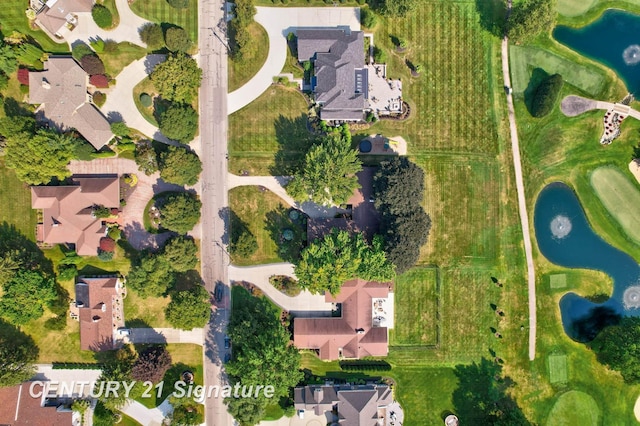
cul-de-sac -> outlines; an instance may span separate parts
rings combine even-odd
[[[640,425],[640,0],[5,0],[0,3],[0,426],[163,425],[252,426],[601,426]]]

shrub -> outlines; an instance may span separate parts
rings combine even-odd
[[[98,38],[96,38],[96,39],[90,42],[90,46],[92,47],[94,51],[98,53],[102,53],[103,52],[105,47],[105,43],[102,39]]]
[[[90,84],[96,87],[97,88],[108,88],[109,86],[109,80],[106,75],[99,74],[97,75],[91,75],[90,79],[89,80]]]
[[[8,78],[6,74],[0,71],[0,90],[3,90],[7,87],[8,83]]]
[[[94,217],[99,218],[107,218],[111,216],[111,212],[110,209],[102,205],[95,205],[97,206],[93,206],[93,213]]]
[[[535,92],[532,102],[531,112],[532,116],[540,118],[549,114],[552,110],[555,104],[563,84],[563,80],[561,74],[555,74],[550,76],[539,84]]]
[[[148,23],[140,28],[139,33],[141,41],[145,43],[151,49],[158,49],[164,47],[164,37],[163,33],[162,28],[159,24],[155,23]]]
[[[102,239],[101,237],[99,244],[99,248],[101,251],[108,252],[114,252],[115,250],[116,245],[115,240],[109,237],[103,237]]]
[[[86,44],[82,42],[78,43],[72,47],[72,57],[78,61],[79,61],[85,56],[94,54],[94,51]]]
[[[59,281],[68,281],[74,279],[77,274],[77,268],[75,265],[71,264],[72,265],[60,265],[58,268],[57,276]]]
[[[165,35],[165,42],[166,46],[170,51],[175,52],[181,51],[182,52],[187,52],[191,47],[191,41],[189,40],[187,32],[183,28],[177,27],[172,27],[167,29]]]
[[[289,296],[294,297],[300,294],[301,290],[300,286],[298,285],[298,281],[288,276],[284,275],[274,275],[269,278],[269,282],[277,289]]]
[[[129,127],[124,123],[124,122],[120,121],[119,122],[115,122],[110,125],[110,128],[112,132],[115,136],[121,137],[125,137],[129,135],[130,131]]]
[[[66,315],[59,315],[61,316],[56,316],[48,319],[45,321],[44,328],[48,330],[54,330],[58,331],[63,330],[66,328]]]
[[[142,93],[139,98],[140,102],[141,103],[143,107],[147,108],[152,106],[153,101],[150,95],[146,93]]]
[[[93,54],[94,55],[85,55],[81,60],[81,65],[87,74],[92,75],[101,75],[105,73],[105,68],[103,63],[101,59],[97,55]]]
[[[362,25],[367,28],[371,28],[375,26],[377,22],[377,17],[375,13],[371,10],[367,8],[363,9],[361,9],[361,13],[360,17]]]
[[[112,239],[114,242],[120,240],[122,235],[122,232],[120,228],[116,226],[112,226],[109,230],[107,234],[108,238]]]
[[[99,107],[103,106],[106,101],[106,96],[104,93],[97,91],[98,92],[94,92],[93,96],[92,96],[94,104]]]
[[[114,253],[112,252],[99,251],[97,256],[99,260],[106,262],[110,261],[113,259]]]
[[[231,243],[231,252],[243,258],[247,258],[254,254],[258,250],[258,245],[256,237],[248,230],[244,229],[237,237],[235,237]]]
[[[137,144],[136,147],[134,159],[140,170],[147,175],[151,175],[158,170],[158,164],[156,151],[153,147],[150,142],[143,141]]]
[[[174,8],[179,9],[183,9],[188,8],[189,4],[189,0],[167,0],[167,3]]]
[[[374,62],[378,64],[381,64],[386,63],[387,59],[386,54],[384,50],[378,47],[374,47],[373,52]]]
[[[104,6],[100,4],[95,4],[92,9],[92,16],[96,24],[101,28],[105,29],[111,27],[113,23],[113,18],[110,10]]]

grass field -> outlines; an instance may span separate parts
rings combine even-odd
[[[549,415],[547,422],[547,426],[595,426],[599,424],[600,411],[597,403],[592,396],[584,392],[578,391],[569,391],[559,396]]]
[[[100,54],[100,58],[102,59],[105,66],[105,72],[114,78],[121,72],[123,68],[130,64],[130,63],[143,57],[147,54],[147,50],[134,44],[126,42],[119,43],[117,52],[111,53],[104,53]]]
[[[250,34],[251,42],[255,47],[249,55],[245,54],[239,59],[233,59],[229,58],[228,79],[228,91],[231,92],[239,88],[251,79],[259,70],[264,64],[267,58],[269,47],[269,40],[266,31],[261,25],[254,21],[249,26],[247,30]]]
[[[61,43],[56,43],[52,40],[41,30],[32,30],[29,25],[28,19],[26,18],[25,11],[28,7],[28,3],[21,0],[7,0],[2,2],[2,8],[0,8],[0,24],[4,35],[8,35],[14,30],[33,37],[36,41],[46,52],[70,52],[69,45],[65,42]]]
[[[25,184],[18,180],[13,170],[7,168],[4,163],[4,160],[0,158],[0,185],[2,189],[0,193],[0,223],[7,222],[16,226],[16,228],[31,240],[35,241],[35,228],[37,220],[35,210],[31,209],[31,193],[29,187]]]
[[[437,268],[415,268],[396,278],[395,286],[395,305],[401,309],[395,310],[395,328],[390,331],[390,345],[395,346],[411,346],[438,345],[438,305],[439,293],[438,272]]]
[[[566,274],[554,274],[549,277],[549,284],[551,289],[563,289],[567,286]]]
[[[551,384],[566,383],[568,380],[567,362],[567,358],[565,354],[552,354],[547,357],[548,358],[549,380]]]
[[[603,90],[606,80],[606,75],[598,70],[593,68],[578,64],[553,53],[547,50],[529,46],[511,45],[509,49],[512,80],[512,85],[515,92],[524,92],[528,85],[533,68],[541,68],[549,74],[560,73],[566,82],[582,90],[591,96],[595,96]]]
[[[131,6],[132,11],[138,15],[151,21],[163,24],[173,24],[181,27],[185,29],[189,35],[190,39],[196,44],[198,40],[198,0],[189,0],[189,4],[188,8],[182,9],[176,9],[170,6],[166,0],[140,0],[134,2]]]
[[[599,0],[557,0],[557,9],[558,13],[565,16],[570,17],[578,16],[583,14],[596,4]]]
[[[610,214],[620,225],[626,234],[637,243],[640,243],[640,216],[638,213],[638,207],[640,204],[640,193],[634,183],[621,172],[617,168],[601,167],[592,172],[590,181],[592,186],[602,203]]]

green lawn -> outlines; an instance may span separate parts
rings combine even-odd
[[[25,184],[18,180],[13,170],[7,168],[4,163],[4,159],[0,158],[0,181],[2,190],[0,190],[0,223],[5,221],[16,226],[16,228],[31,240],[35,240],[35,228],[37,220],[35,210],[31,209],[31,193],[29,187]]]
[[[228,91],[231,92],[241,87],[253,77],[265,63],[267,58],[269,47],[269,40],[266,31],[261,25],[254,21],[249,26],[247,30],[250,34],[251,42],[255,47],[250,54],[245,54],[239,59],[235,59],[229,58],[228,79]]]
[[[189,0],[189,4],[188,8],[182,9],[176,9],[170,6],[166,0],[140,0],[134,2],[131,6],[133,12],[144,18],[158,23],[173,24],[181,27],[185,29],[189,35],[190,39],[196,44],[198,40],[198,0]]]
[[[40,29],[31,29],[25,13],[29,3],[22,0],[7,0],[2,2],[2,8],[0,8],[0,24],[2,28],[2,32],[6,35],[10,34],[14,30],[15,30],[33,37],[35,40],[45,51],[59,53],[70,51],[67,42],[57,43],[52,40]]]
[[[595,426],[599,424],[600,411],[597,403],[592,396],[587,393],[579,391],[569,391],[559,396],[550,413],[547,422],[547,426]]]
[[[565,354],[552,354],[548,356],[549,380],[551,384],[566,383],[568,379],[567,362],[567,358]]]
[[[563,289],[565,288],[567,284],[566,279],[566,274],[554,274],[549,277],[549,282],[551,290],[552,289]]]
[[[105,72],[109,75],[114,78],[122,71],[122,69],[134,61],[142,58],[147,54],[147,50],[134,44],[127,42],[118,43],[118,48],[116,52],[112,53],[102,53],[99,55],[105,66]]]
[[[394,346],[411,346],[438,345],[438,315],[439,295],[438,268],[424,268],[415,268],[403,274],[396,279],[394,290],[395,294],[395,304],[398,308],[395,312],[395,328],[390,331],[390,344]]]
[[[154,115],[154,108],[153,104],[149,107],[143,106],[140,100],[140,96],[143,92],[149,94],[152,98],[158,94],[154,86],[149,77],[147,77],[134,86],[132,95],[136,106],[138,110],[146,120],[154,126],[158,126],[158,123]]]
[[[511,45],[509,51],[513,90],[520,93],[525,91],[529,84],[531,73],[534,68],[541,68],[549,74],[560,73],[566,82],[582,90],[586,93],[592,96],[597,96],[603,89],[606,82],[606,77],[605,73],[591,67],[581,65],[546,50],[530,46]]]
[[[592,172],[590,181],[593,188],[604,206],[610,214],[620,225],[626,234],[636,243],[640,243],[640,215],[638,215],[638,207],[640,204],[640,194],[635,183],[630,180],[627,176],[617,169],[608,167],[600,167]]]
[[[590,9],[595,4],[599,1],[597,0],[557,0],[557,10],[559,14],[569,17],[572,17],[581,15]]]

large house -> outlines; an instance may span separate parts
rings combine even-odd
[[[390,80],[386,78],[386,66],[382,64],[365,64],[364,41],[364,33],[360,31],[351,31],[339,28],[315,29],[306,29],[302,28],[297,30],[297,50],[299,62],[311,61],[314,66],[314,76],[311,82],[311,88],[315,97],[315,101],[320,107],[320,118],[324,120],[337,121],[362,121],[366,112],[371,111],[378,115],[385,115],[402,112],[401,84],[399,80]]]
[[[48,0],[38,9],[35,22],[51,36],[58,38],[62,38],[61,31],[65,28],[72,28],[76,26],[78,22],[77,13],[90,13],[94,4],[94,0]],[[36,1],[32,1],[32,4],[39,3]],[[43,4],[43,0],[40,0],[39,4]]]
[[[343,284],[340,293],[335,297],[327,292],[325,298],[327,303],[340,304],[341,317],[327,317],[307,318],[299,317],[294,319],[294,343],[297,348],[314,350],[322,360],[357,359],[369,356],[386,356],[388,352],[388,327],[393,321],[393,300],[389,298],[390,283],[367,282],[361,279],[354,279]]]
[[[75,305],[80,326],[80,346],[82,350],[102,351],[111,350],[119,346],[118,329],[124,326],[124,317],[122,301],[122,285],[118,277],[97,277],[93,278],[85,277],[79,279],[75,287]]]
[[[40,210],[40,219],[37,228],[37,242],[44,245],[67,244],[72,244],[79,255],[97,255],[100,241],[107,233],[106,220],[96,217],[95,212],[96,207],[100,206],[116,210],[120,204],[120,197],[119,180],[117,176],[105,177],[83,177],[73,176],[72,185],[54,186],[31,186],[32,208]]]
[[[40,104],[36,111],[36,118],[40,121],[45,121],[61,130],[76,129],[98,151],[114,137],[108,121],[90,100],[90,96],[87,91],[88,75],[72,57],[52,57],[44,63],[44,71],[29,73],[29,104]]]
[[[393,401],[392,390],[386,385],[374,384],[357,386],[347,385],[313,385],[295,388],[294,395],[295,408],[299,417],[304,417],[304,411],[313,411],[315,415],[320,416],[328,412],[337,412],[337,423],[341,426],[378,426],[385,423],[386,415],[386,409]]]
[[[49,405],[50,403],[43,397],[36,398],[30,395],[30,383],[26,382],[16,386],[0,388],[0,425],[21,426],[38,426],[42,425],[51,426],[72,426],[72,411],[68,408],[64,406],[56,404]],[[37,391],[42,389],[36,386]]]

